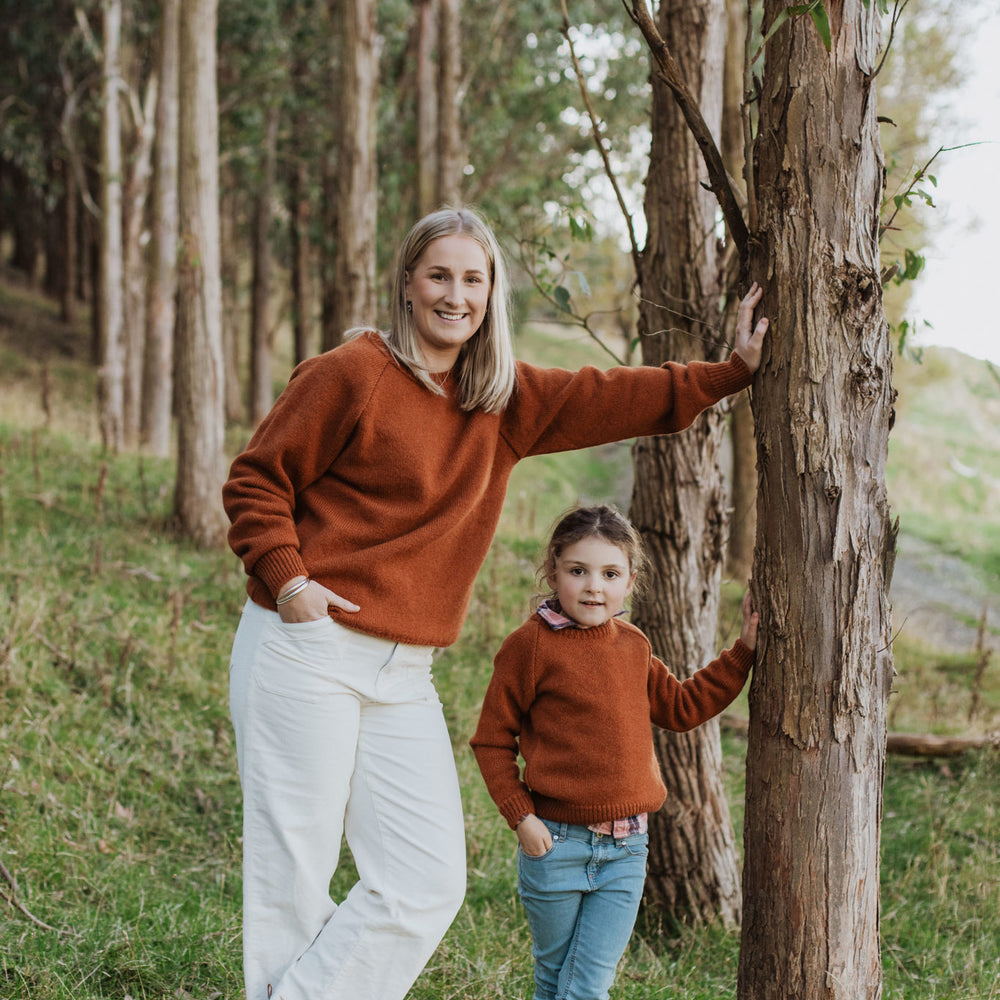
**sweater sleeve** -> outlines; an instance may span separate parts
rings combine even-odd
[[[576,371],[540,368],[519,362],[517,389],[504,417],[504,435],[517,457],[575,449],[646,435],[671,433],[687,428],[704,409],[751,384],[752,375],[741,358],[734,353],[726,363],[693,362],[686,365],[669,362],[661,366],[622,366],[605,371],[589,366]]]
[[[650,657],[649,692],[651,721],[661,728],[677,732],[686,732],[702,724],[722,712],[737,696],[743,688],[754,660],[754,653],[738,640],[733,647],[683,681],[671,673],[664,663],[655,657]]]
[[[228,543],[244,565],[246,573],[260,579],[274,596],[291,577],[309,574],[302,560],[294,516],[297,495],[326,472],[342,450],[356,424],[383,362],[380,354],[358,341],[303,362],[295,369],[284,391],[256,430],[244,451],[233,461],[223,492],[224,506],[231,523]]]
[[[523,720],[534,698],[534,644],[530,636],[521,629],[508,636],[494,659],[494,670],[484,698],[477,728],[470,742],[489,794],[510,827],[514,828],[521,817],[535,810],[529,790],[521,779],[518,764],[518,740]]]

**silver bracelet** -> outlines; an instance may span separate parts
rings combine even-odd
[[[305,590],[311,581],[308,577],[305,580],[301,581],[293,587],[281,597],[275,600],[275,604],[278,606],[285,604]]]

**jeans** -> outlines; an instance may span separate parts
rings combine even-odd
[[[543,820],[553,836],[553,847],[539,858],[518,851],[519,892],[531,927],[535,968],[535,1000],[606,1000],[619,961],[626,948],[633,928],[643,889],[648,849],[648,834],[640,834],[618,839],[590,831],[587,827]]]
[[[355,632],[329,619],[287,625],[273,612],[247,601],[234,642],[230,673],[230,700],[243,796],[243,914],[244,970],[247,1000],[402,1000],[455,917],[465,892],[465,855],[463,815],[451,743],[431,675],[431,649],[394,643]],[[338,863],[343,834],[352,853],[360,880],[339,904],[330,897],[330,882]]]

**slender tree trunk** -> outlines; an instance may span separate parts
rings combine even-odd
[[[437,200],[439,204],[457,206],[461,203],[462,151],[460,113],[461,53],[461,0],[439,0],[438,17],[438,63],[439,69],[437,123]]]
[[[251,287],[251,328],[249,418],[254,426],[265,417],[273,402],[272,371],[271,314],[270,310],[272,261],[271,248],[272,199],[275,178],[279,105],[272,103],[268,109],[261,178],[255,204],[253,223],[253,271]]]
[[[435,70],[434,53],[437,30],[437,0],[416,0],[417,14],[417,42],[416,69],[418,210],[421,217],[431,212],[438,206],[437,187],[438,172],[437,167],[437,75]]]
[[[180,18],[180,176],[179,199],[180,233],[178,317],[178,452],[175,512],[181,532],[203,546],[212,547],[223,544],[227,523],[220,499],[225,475],[222,344],[218,190],[218,121],[216,79],[216,0],[182,0]]]
[[[324,235],[320,249],[319,267],[321,287],[321,347],[324,352],[341,344],[344,330],[340,325],[338,302],[336,236],[339,229],[338,220],[339,213],[336,171],[332,149],[323,161],[322,194],[323,229]]]
[[[78,195],[76,177],[72,164],[68,160],[64,160],[64,175],[65,191],[63,205],[63,229],[65,244],[65,271],[60,293],[60,314],[63,321],[70,324],[75,322],[77,313],[77,291],[79,260],[78,255],[79,242],[78,233]]]
[[[119,97],[121,85],[120,42],[122,12],[120,0],[103,0],[103,101],[101,135],[101,223],[99,265],[99,361],[98,384],[99,423],[104,449],[116,452],[124,445],[124,389],[125,365],[122,217],[122,166]]]
[[[730,505],[731,511],[726,572],[733,578],[741,582],[749,579],[752,567],[756,520],[756,501],[757,479],[755,456],[756,452],[752,412],[748,392],[743,392],[732,403],[730,426],[731,456]],[[720,151],[732,182],[743,189],[744,199],[743,168],[745,156],[742,122],[743,76],[745,56],[746,14],[744,0],[726,0],[727,27],[724,66],[724,99]]]
[[[310,280],[312,252],[309,230],[311,210],[308,194],[308,166],[303,156],[298,156],[290,177],[289,192],[290,233],[292,266],[291,279],[293,302],[293,333],[294,363],[298,364],[312,354],[312,284]]]
[[[146,347],[144,359],[141,426],[143,441],[154,455],[166,456],[170,453],[174,375],[174,331],[176,312],[175,301],[177,281],[178,201],[179,0],[164,0],[162,7],[158,70],[161,82],[156,114],[156,137],[151,246],[152,253],[146,323]]]
[[[892,668],[888,574],[892,544],[885,484],[892,356],[881,296],[878,238],[882,172],[873,77],[880,42],[877,5],[858,0],[827,3],[833,48],[827,52],[809,16],[791,20],[769,40],[765,58],[759,134],[755,143],[759,225],[752,268],[768,284],[762,311],[773,319],[753,395],[760,481],[753,597],[763,619],[751,692],[745,832],[744,913],[738,994],[741,1000],[878,1000],[882,981],[879,944],[879,848],[887,700]],[[784,0],[766,0],[765,32],[785,6]]]
[[[637,604],[632,618],[650,638],[656,652],[678,676],[686,678],[716,655],[719,593],[727,530],[724,480],[719,458],[726,415],[713,407],[682,435],[638,440],[635,450],[635,481],[631,512],[651,558],[651,591]],[[640,329],[644,364],[659,364],[668,359],[718,361],[728,354],[719,325],[720,261],[715,233],[715,200],[702,186],[706,171],[678,107],[664,85],[654,76],[651,161],[646,186],[645,208],[649,234],[640,267]],[[655,732],[656,748],[669,794],[661,811],[650,818],[650,855],[645,900],[693,923],[717,919],[734,926],[740,917],[740,891],[735,837],[722,784],[721,744],[716,721],[687,734]],[[722,102],[721,77],[709,68],[720,63],[725,27],[723,1],[677,0],[659,5],[659,29],[690,74],[688,81],[709,124],[718,127]]]
[[[225,388],[224,393],[224,411],[227,422],[237,423],[245,419],[241,374],[242,368],[238,292],[239,279],[239,256],[236,233],[239,229],[238,200],[234,192],[235,186],[230,177],[230,182],[225,184],[220,213],[220,245],[223,312],[222,327]]]
[[[375,322],[377,295],[375,288],[377,200],[376,124],[378,67],[378,44],[375,0],[343,0],[342,9],[341,92],[340,97],[341,129],[338,147],[335,271],[335,290],[331,328],[339,339],[348,328]]]
[[[136,144],[132,156],[125,199],[124,250],[124,306],[126,363],[124,432],[126,440],[133,444],[138,441],[140,432],[146,325],[147,270],[143,237],[146,218],[146,209],[152,172],[152,153],[155,136],[155,111],[158,100],[158,77],[154,72],[150,77],[137,128]]]
[[[304,111],[298,109],[293,119],[288,154],[292,161],[288,179],[288,205],[291,258],[291,285],[293,301],[293,344],[295,365],[305,360],[313,351],[312,248],[310,229],[312,210],[310,195],[310,161],[303,141],[311,125]],[[292,67],[292,77],[296,93],[305,92],[311,70],[306,58],[295,57]],[[293,29],[289,27],[289,34],[294,35]],[[301,102],[297,102],[297,107],[302,108]]]

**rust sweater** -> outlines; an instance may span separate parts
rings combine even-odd
[[[503,413],[465,412],[457,405],[452,377],[445,397],[431,394],[394,361],[378,333],[370,332],[297,366],[287,386],[232,467],[222,495],[231,523],[229,540],[249,576],[247,591],[255,603],[274,609],[274,596],[291,577],[306,574],[361,607],[358,613],[337,615],[344,625],[375,636],[416,645],[448,646],[460,632],[476,574],[492,541],[512,467],[525,456],[581,448],[634,437],[682,430],[705,408],[750,384],[751,374],[737,354],[725,363],[579,370],[545,369],[518,362],[515,394]]]
[[[617,618],[594,628],[554,630],[536,614],[506,639],[497,655],[476,732],[470,742],[491,797],[511,827],[528,812],[553,821],[585,825],[656,810],[667,796],[654,751],[650,722],[672,731],[688,731],[717,715],[740,693],[755,656],[741,641],[682,683],[652,653],[648,639],[639,629]],[[517,761],[519,751],[525,763],[522,780]]]

